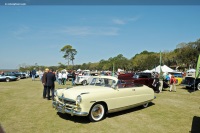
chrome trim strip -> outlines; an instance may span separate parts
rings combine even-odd
[[[117,112],[124,110],[130,109],[135,107],[140,106],[144,104],[152,101],[154,99],[140,103],[132,105],[131,105],[124,107],[114,109],[108,110],[108,113],[112,113]]]

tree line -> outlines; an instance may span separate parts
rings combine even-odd
[[[129,71],[140,71],[149,69],[150,70],[161,64],[162,65],[166,65],[174,69],[184,70],[186,69],[195,68],[200,52],[200,38],[196,41],[187,43],[182,43],[178,44],[174,50],[170,51],[150,52],[145,50],[129,59],[123,56],[123,54],[118,54],[117,56],[108,58],[109,59],[101,59],[101,60],[94,63],[88,62],[90,63],[86,63],[75,65],[74,64],[75,57],[77,53],[77,50],[75,49],[70,45],[65,45],[60,51],[64,53],[63,57],[67,60],[67,64],[59,63],[58,62],[58,66],[21,66],[19,67],[19,71],[27,71],[32,70],[34,67],[38,70],[44,70],[46,67],[51,68],[55,70],[63,70],[61,69],[73,70],[82,69],[82,70],[86,69],[93,70],[108,70],[112,71],[114,66],[114,68],[116,72],[117,68],[123,69]],[[162,60],[160,61],[160,55]]]

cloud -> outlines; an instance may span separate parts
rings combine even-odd
[[[117,24],[122,25],[127,23],[123,20],[121,19],[120,19],[114,19],[112,20],[114,24]]]
[[[113,36],[118,35],[118,33],[119,29],[115,27],[98,27],[82,26],[84,27],[78,26],[76,26],[72,27],[67,27],[60,31],[66,33],[69,35],[87,36],[88,35],[96,35],[109,36]]]
[[[22,26],[17,29],[13,31],[12,32],[15,38],[20,39],[24,39],[24,37],[29,31],[30,33],[30,28],[27,26]]]
[[[140,16],[137,16],[133,17],[126,19],[130,22],[134,22],[139,20],[140,18]]]
[[[135,21],[139,20],[140,17],[138,16],[135,17],[125,18],[122,19],[116,18],[112,20],[113,23],[119,25],[124,25],[131,22],[135,22]]]

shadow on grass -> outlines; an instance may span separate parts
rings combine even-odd
[[[197,90],[194,89],[194,88],[182,87],[181,89],[186,90],[190,93],[197,91]]]
[[[165,88],[161,90],[163,91],[161,92],[166,92],[170,90],[170,88]]]
[[[146,109],[141,106],[137,106],[139,107],[136,107],[129,109],[117,112],[113,113],[107,114],[107,118],[108,116],[109,118],[118,116],[130,113],[144,109]],[[147,108],[151,106],[156,105],[154,103],[150,102]]]
[[[57,112],[57,115],[63,119],[72,121],[76,123],[81,123],[85,124],[90,123],[90,121],[88,117],[86,116],[72,116],[69,114],[63,114],[59,112]],[[110,118],[126,114],[141,110],[141,109],[145,109],[141,106],[140,106],[133,108],[117,112],[108,114],[105,115],[104,119],[106,119],[106,117]],[[147,108],[151,106],[156,105],[154,103],[150,102]]]
[[[69,114],[63,114],[59,112],[57,112],[57,116],[58,114],[60,118],[67,120],[72,121],[76,123],[82,123],[86,124],[91,122],[90,121],[88,117],[86,116],[72,116]],[[142,109],[144,108],[142,106],[138,106],[138,107],[133,108],[117,112],[108,114],[106,114],[104,119],[106,119],[106,117],[110,118],[126,114],[141,110]],[[156,105],[154,103],[150,102],[147,108],[151,106]]]
[[[200,133],[200,117],[194,116],[193,118],[192,125],[190,133]]]
[[[86,124],[91,122],[89,120],[88,117],[82,116],[72,116],[69,114],[63,114],[59,112],[57,112],[57,116],[58,114],[60,118],[61,117],[63,119],[75,122],[76,123],[83,123]]]

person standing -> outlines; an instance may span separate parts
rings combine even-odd
[[[65,85],[66,85],[66,83],[67,75],[65,71],[62,75],[62,84]]]
[[[39,72],[39,77],[42,82],[43,71],[39,70],[38,74]]]
[[[46,68],[44,73],[42,77],[43,91],[43,99],[45,99],[47,94],[47,85],[46,82],[47,84],[46,77],[46,76],[49,70],[50,69]]]
[[[176,80],[173,74],[170,79],[170,91],[171,93],[172,89],[176,92]]]
[[[165,81],[169,84],[170,78],[168,72],[165,77]]]
[[[35,80],[36,72],[35,68],[34,68],[31,73],[32,75],[32,81],[34,81]]]
[[[163,83],[164,77],[162,74],[163,73],[160,73],[159,78],[159,84],[160,82],[159,88],[159,92],[162,92],[163,87]]]
[[[52,93],[51,92],[52,96],[52,101],[54,97],[54,92],[55,84],[54,83],[56,79],[55,74],[54,74],[52,69],[50,69],[46,76],[46,80],[47,90],[47,99],[50,100],[50,90]]]
[[[155,75],[155,77],[153,81],[152,86],[154,87],[154,91],[157,93],[159,93],[159,80],[158,75]]]
[[[76,84],[75,83],[76,75],[74,69],[72,72],[72,86]]]
[[[60,86],[62,83],[62,73],[60,72],[58,72],[58,82]]]

